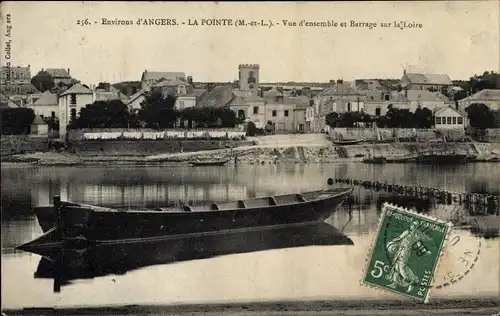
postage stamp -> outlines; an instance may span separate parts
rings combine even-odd
[[[448,222],[440,220],[399,207],[385,202],[376,236],[369,253],[362,282],[365,285],[378,288],[405,296],[425,303],[428,302],[430,292],[434,279],[452,224]]]

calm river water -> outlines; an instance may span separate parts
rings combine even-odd
[[[472,164],[456,167],[400,165],[324,164],[320,165],[287,165],[215,167],[53,167],[10,166],[1,168],[2,217],[2,304],[4,308],[91,305],[162,304],[205,302],[316,299],[383,299],[399,297],[360,285],[369,247],[375,235],[382,201],[395,201],[389,194],[355,189],[352,200],[346,208],[352,210],[352,219],[342,207],[327,221],[329,225],[299,227],[278,231],[249,233],[176,242],[137,249],[105,249],[99,254],[102,265],[106,266],[106,253],[117,261],[102,268],[73,269],[74,275],[82,275],[63,285],[60,292],[54,292],[50,264],[37,255],[17,251],[13,248],[40,235],[41,230],[32,211],[31,206],[51,204],[51,195],[60,194],[63,200],[116,207],[153,207],[176,203],[179,199],[194,204],[209,200],[220,201],[325,188],[328,177],[386,181],[390,183],[438,187],[457,192],[488,192],[500,195],[500,164]],[[432,290],[431,296],[441,298],[498,296],[500,285],[499,263],[500,243],[498,238],[477,237],[467,226],[452,231],[460,240],[459,245],[445,253],[437,278],[437,283],[444,283],[449,275],[470,271],[464,278],[450,286]],[[452,206],[397,200],[434,216],[453,220]],[[467,256],[479,249],[481,254],[470,270],[474,258]],[[464,209],[459,210],[468,219],[461,224],[470,224],[470,213]],[[499,218],[491,215],[481,219],[487,223]]]

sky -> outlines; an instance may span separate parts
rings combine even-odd
[[[471,76],[489,70],[498,71],[500,62],[500,3],[496,1],[479,1],[446,1],[334,2],[186,2],[1,2],[1,35],[2,65],[6,64],[5,54],[6,40],[11,40],[10,61],[12,66],[31,66],[32,76],[42,68],[70,68],[73,77],[87,84],[96,84],[101,81],[114,82],[140,79],[143,70],[184,72],[196,81],[231,81],[238,78],[238,63],[260,64],[260,82],[289,81],[324,82],[334,79],[352,80],[362,78],[401,78],[404,69],[428,73],[446,73],[453,80],[467,79]],[[189,21],[213,18],[252,21],[272,21],[274,27],[242,26],[189,26]],[[135,21],[153,18],[175,19],[178,25],[172,26],[162,25],[102,25],[102,18]],[[308,27],[298,25],[303,21],[337,21],[337,27]],[[394,28],[394,20],[421,24],[422,28]],[[375,28],[351,27],[351,21],[377,24]],[[283,20],[296,21],[297,26],[283,26]],[[78,25],[77,20],[89,20],[92,25]],[[7,23],[12,27],[9,38],[3,35],[7,32]],[[380,24],[390,22],[392,26],[382,28]],[[348,27],[341,27],[340,22],[346,22]]]

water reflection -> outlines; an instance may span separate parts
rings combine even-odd
[[[202,236],[160,240],[150,242],[120,243],[94,246],[84,250],[75,250],[67,249],[63,250],[63,263],[59,262],[60,252],[52,257],[42,258],[35,273],[35,278],[62,278],[58,281],[66,282],[74,279],[91,278],[112,274],[122,274],[139,268],[153,265],[210,258],[218,256],[276,249],[312,246],[353,245],[353,241],[328,224],[296,225],[285,228],[267,229],[256,229],[244,232],[217,234],[209,234]]]

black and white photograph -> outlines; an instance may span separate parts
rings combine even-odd
[[[1,306],[2,315],[238,315],[370,315],[374,316],[461,315],[500,315],[500,6],[496,0],[460,1],[275,1],[237,2],[5,1],[0,4],[1,50],[0,112],[1,128]]]

